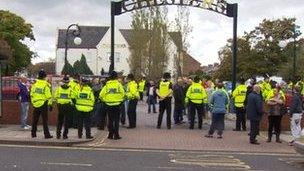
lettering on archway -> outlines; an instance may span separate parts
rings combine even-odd
[[[233,42],[232,51],[233,55],[232,64],[232,89],[234,89],[236,85],[236,80],[237,48],[237,24],[238,8],[238,4],[231,4],[226,2],[226,0],[112,0],[111,5],[111,58],[111,63],[109,71],[113,71],[114,69],[114,28],[115,16],[118,15],[136,10],[157,6],[174,5],[194,7],[215,12],[229,17],[233,18]]]
[[[222,14],[227,15],[227,2],[223,0],[123,0],[121,3],[122,12],[121,10],[120,14],[143,8],[155,6],[170,5],[175,5],[188,6],[200,8],[209,10]]]

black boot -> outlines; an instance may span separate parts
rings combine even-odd
[[[113,133],[109,133],[107,138],[109,139],[113,139]]]
[[[277,134],[276,137],[276,142],[278,143],[282,143],[282,141],[280,139],[280,134]]]
[[[272,134],[268,134],[268,138],[266,142],[269,142],[267,143],[271,142],[272,136]]]

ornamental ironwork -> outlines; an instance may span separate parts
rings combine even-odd
[[[233,17],[233,9],[232,4],[227,3],[225,0],[122,0],[119,2],[115,2],[115,15],[118,15],[140,9],[145,8],[156,6],[173,5],[187,6],[199,8],[208,10],[224,15],[231,17]]]

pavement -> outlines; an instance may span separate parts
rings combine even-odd
[[[1,125],[0,132],[0,144],[15,144],[34,145],[57,146],[70,146],[85,147],[119,149],[150,149],[173,150],[208,151],[231,151],[254,152],[296,153],[293,147],[288,146],[289,139],[288,132],[281,136],[285,142],[281,144],[273,142],[271,143],[266,143],[266,134],[262,132],[258,139],[261,144],[259,145],[253,145],[249,144],[248,132],[235,132],[231,130],[234,128],[234,115],[227,115],[225,123],[227,125],[223,135],[223,139],[214,138],[210,139],[203,137],[207,134],[210,124],[210,120],[204,120],[203,130],[199,130],[196,123],[194,130],[189,130],[186,117],[184,115],[185,123],[180,125],[172,125],[172,129],[167,130],[165,124],[166,120],[164,115],[162,129],[156,129],[156,125],[158,114],[148,114],[146,104],[139,101],[137,113],[137,127],[134,129],[127,129],[127,125],[120,127],[121,140],[111,140],[107,139],[107,130],[100,131],[95,128],[92,128],[92,134],[95,138],[91,140],[83,139],[78,139],[76,129],[69,129],[69,139],[65,140],[61,139],[57,140],[56,138],[50,139],[44,139],[42,128],[42,126],[38,127],[37,138],[31,138],[30,131],[25,131],[21,129],[19,125]],[[51,135],[55,135],[55,127],[50,126]]]
[[[68,139],[65,140],[61,139],[56,139],[56,132],[55,134],[56,128],[53,126],[49,126],[50,132],[54,137],[55,138],[50,139],[46,139],[44,138],[42,126],[38,126],[37,134],[37,138],[31,138],[31,131],[29,130],[24,130],[19,126],[21,125],[1,125],[0,130],[0,144],[13,144],[30,145],[34,145],[55,146],[71,146],[76,144],[85,143],[91,141],[95,140],[94,139],[88,140],[84,138],[85,139],[79,139],[78,136],[77,129],[73,129],[73,128],[69,129]],[[97,129],[93,128],[92,131],[92,135],[96,138],[101,134],[99,134]]]
[[[260,145],[253,145],[249,144],[248,132],[235,132],[231,130],[234,128],[234,121],[228,118],[225,120],[226,128],[223,135],[223,139],[214,138],[210,139],[203,137],[207,134],[210,124],[210,120],[204,120],[208,122],[203,125],[203,130],[199,130],[196,123],[194,130],[189,130],[186,116],[184,116],[186,123],[179,125],[172,125],[172,129],[168,130],[165,125],[166,120],[165,115],[161,129],[156,129],[156,126],[158,114],[148,114],[146,104],[139,101],[137,113],[137,127],[134,129],[128,129],[124,126],[120,127],[120,135],[122,139],[117,141],[106,139],[107,132],[103,132],[104,135],[97,138],[94,141],[78,145],[97,148],[122,149],[140,149],[179,150],[202,151],[231,151],[254,152],[264,152],[287,153],[296,153],[293,147],[288,146],[288,141],[284,142],[281,144],[273,142],[271,143],[266,143],[266,137],[261,134],[258,138]],[[285,138],[285,135],[281,136]]]

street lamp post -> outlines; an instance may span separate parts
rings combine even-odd
[[[72,35],[76,38],[74,38],[74,42],[76,45],[80,45],[82,41],[80,37],[79,38],[81,31],[81,30],[78,24],[72,24],[70,25],[69,25],[66,31],[65,42],[65,66],[68,62],[67,58],[68,44],[68,37],[70,32],[69,32],[72,27],[74,26],[76,29],[72,31]]]
[[[293,40],[294,38],[293,47],[293,75],[295,83],[296,81],[296,61],[297,57],[296,50],[296,39],[299,35],[297,28],[298,30],[298,26],[295,25],[293,28]]]

